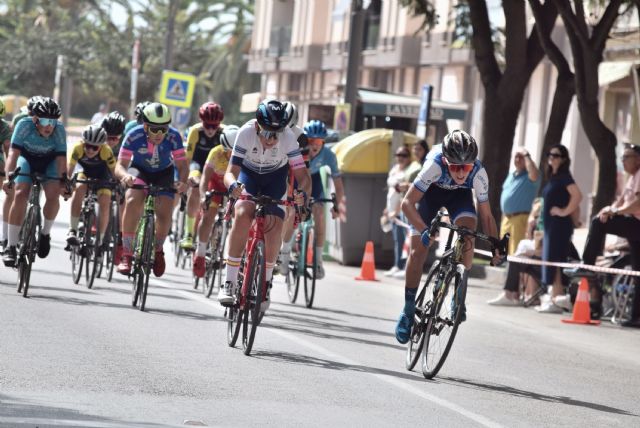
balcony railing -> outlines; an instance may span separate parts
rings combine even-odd
[[[376,49],[378,45],[379,34],[380,28],[380,15],[367,15],[365,23],[365,30],[364,49],[367,50]]]
[[[270,38],[270,43],[268,51],[268,56],[273,57],[277,57],[289,54],[291,43],[291,25],[287,26],[279,26],[272,28]]]

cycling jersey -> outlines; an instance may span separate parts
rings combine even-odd
[[[473,168],[464,183],[460,184],[456,183],[449,172],[448,168],[443,159],[443,155],[441,151],[432,156],[428,156],[423,167],[413,183],[416,188],[424,193],[432,184],[443,189],[450,190],[465,188],[475,190],[476,198],[479,202],[484,202],[488,201],[489,186],[488,175],[482,164],[479,160],[475,160]],[[434,150],[438,150],[437,146]]]
[[[119,153],[118,160],[130,161],[133,167],[149,172],[156,172],[164,170],[173,165],[175,160],[185,160],[185,152],[180,134],[175,128],[171,127],[160,144],[156,145],[148,141],[143,125],[139,125],[131,130],[126,136]]]
[[[84,148],[85,143],[80,140],[73,148],[69,157],[69,165],[71,171],[78,163],[82,168],[84,173],[87,177],[94,178],[106,178],[105,175],[109,170],[112,174],[116,164],[116,160],[110,147],[106,144],[101,145],[97,154],[91,158],[86,155]]]
[[[21,112],[14,116],[11,123],[12,130],[13,128],[14,130],[16,126],[19,121],[25,118],[29,118],[30,121],[29,115],[26,113]]]
[[[188,134],[187,141],[186,157],[191,162],[197,162],[200,172],[204,166],[208,155],[212,149],[220,144],[220,137],[223,129],[223,125],[220,126],[212,137],[208,137],[205,132],[202,122],[191,127]]]
[[[310,160],[310,164],[309,169],[311,175],[319,173],[321,168],[325,166],[329,167],[331,171],[331,177],[339,177],[341,174],[338,168],[336,155],[330,149],[325,146],[323,146],[316,156]]]
[[[249,171],[259,174],[267,174],[278,170],[288,164],[293,170],[306,167],[294,134],[289,128],[285,128],[282,133],[278,134],[279,139],[277,144],[271,148],[265,149],[261,143],[255,129],[255,119],[248,122],[239,130],[235,144],[233,149],[231,161],[233,165],[237,165]]]
[[[124,129],[123,134],[126,137],[127,134],[134,128],[142,124],[137,121],[138,120],[132,120],[128,122],[127,122]]]
[[[213,190],[223,192],[228,191],[224,183],[223,179],[229,163],[223,145],[219,145],[212,149],[209,153],[206,160],[205,168],[209,168],[213,170],[213,172],[208,183],[208,190]],[[222,203],[223,197],[217,194],[212,200],[214,204],[219,205]]]
[[[3,119],[0,119],[0,144],[2,144],[6,141],[10,141],[11,137],[11,131],[9,123]]]
[[[19,149],[22,156],[28,160],[35,159],[42,159],[46,158],[52,160],[58,156],[62,156],[66,157],[67,153],[66,144],[66,133],[64,127],[61,123],[57,123],[52,134],[48,137],[41,136],[37,129],[36,125],[30,118],[21,120],[17,124],[11,139],[11,147]]]

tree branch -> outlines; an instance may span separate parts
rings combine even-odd
[[[591,39],[593,48],[598,52],[603,52],[609,34],[613,25],[619,16],[618,10],[619,11],[622,0],[610,0],[612,1],[608,4],[602,17],[598,23],[594,28]]]
[[[492,37],[486,2],[483,0],[468,0],[470,11],[470,16],[473,28],[472,45],[475,53],[476,61],[476,65],[480,72],[483,83],[485,88],[494,87],[498,85],[502,75],[495,56],[495,50]]]
[[[589,48],[589,41],[588,34],[582,28],[571,8],[569,0],[553,0],[559,12],[563,19],[565,26],[569,27],[574,31],[570,31],[567,27],[567,33],[573,33],[581,45],[585,48]],[[583,0],[575,0],[579,2]]]
[[[503,1],[504,16],[509,18],[505,20],[505,59],[508,67],[522,70],[526,65],[526,55],[522,55],[522,50],[527,42],[526,26],[525,3],[521,1]]]
[[[573,3],[575,6],[575,14],[577,23],[580,28],[582,34],[586,34],[590,34],[589,33],[585,17],[583,0],[574,0]]]
[[[547,55],[558,71],[559,75],[562,75],[573,78],[573,74],[570,69],[568,62],[562,52],[551,38],[551,34],[553,26],[558,14],[557,9],[554,4],[548,0],[543,7],[539,0],[529,0],[530,5],[536,22],[538,36],[543,47]],[[553,16],[552,20],[549,18]]]

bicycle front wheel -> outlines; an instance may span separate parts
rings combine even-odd
[[[464,265],[458,265],[455,271],[447,273],[443,282],[435,292],[434,300],[428,317],[422,356],[422,371],[425,378],[430,379],[434,377],[442,367],[450,351],[458,329],[462,312],[462,307],[466,297],[466,282],[463,281]],[[458,303],[456,312],[452,314],[452,302],[454,297]]]
[[[84,225],[85,232],[82,247],[84,252],[83,256],[84,256],[86,266],[85,271],[85,284],[87,288],[91,289],[95,278],[96,268],[96,261],[95,253],[98,233],[97,232],[97,225],[95,213],[91,212],[85,217],[86,221]],[[93,232],[93,227],[96,227],[96,233]]]
[[[258,241],[255,245],[251,259],[251,264],[248,270],[248,277],[250,289],[250,294],[248,297],[248,305],[249,309],[248,314],[251,317],[246,317],[243,321],[243,350],[245,355],[249,355],[251,351],[255,337],[256,331],[261,319],[261,304],[266,295],[265,249],[263,241]],[[251,323],[250,327],[248,324],[249,320]]]
[[[32,266],[33,261],[29,255],[23,255],[18,262],[18,292],[22,294],[25,299],[28,295],[28,291],[30,283],[30,277]]]
[[[154,239],[155,230],[154,217],[152,216],[147,219],[144,231],[144,234],[141,257],[142,255],[142,266],[141,275],[144,281],[140,284],[142,288],[140,290],[140,312],[145,310],[149,279],[153,263]]]
[[[315,293],[317,266],[317,259],[318,255],[316,249],[315,231],[313,227],[308,227],[306,235],[307,235],[306,244],[307,248],[305,253],[304,264],[305,268],[303,273],[304,275],[304,283],[305,305],[307,308],[311,308],[313,304]]]
[[[409,341],[407,345],[406,364],[407,370],[412,371],[416,364],[422,352],[424,343],[427,317],[433,302],[430,297],[434,295],[434,291],[437,285],[438,275],[440,266],[440,262],[436,260],[430,269],[424,284],[422,288],[416,296],[416,301],[414,320],[412,327]]]
[[[299,289],[299,280],[297,258],[293,253],[289,262],[289,269],[287,274],[285,280],[287,287],[288,297],[291,304],[296,302]]]
[[[215,222],[211,234],[209,246],[209,254],[206,260],[206,270],[203,287],[203,294],[208,298],[210,297],[214,289],[218,272],[221,268],[222,264],[222,244],[221,240],[222,236],[222,228],[223,226],[221,222]]]

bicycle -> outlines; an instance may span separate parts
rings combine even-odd
[[[71,183],[87,184],[87,189],[83,199],[78,230],[79,245],[70,245],[66,248],[70,253],[70,258],[72,265],[72,278],[75,285],[79,282],[83,269],[85,273],[85,284],[87,288],[91,289],[98,274],[102,270],[103,260],[103,255],[100,250],[102,245],[98,231],[99,227],[100,219],[96,209],[97,201],[98,197],[97,192],[99,188],[108,188],[113,189],[117,183],[112,180],[88,179],[78,179],[75,176]]]
[[[29,177],[32,181],[31,190],[27,207],[27,211],[20,231],[16,259],[15,267],[18,271],[17,286],[17,292],[22,293],[23,297],[27,297],[30,284],[30,278],[31,272],[38,246],[38,241],[42,227],[42,216],[40,204],[40,194],[42,187],[42,183],[46,180],[58,180],[65,182],[64,178],[56,177],[51,177],[38,173],[20,173],[21,168],[17,167],[8,177],[11,185],[18,176]]]
[[[310,309],[313,304],[315,293],[317,265],[316,242],[315,226],[313,220],[313,216],[309,215],[307,219],[299,224],[296,233],[295,245],[293,247],[292,256],[289,262],[289,271],[285,279],[290,303],[295,303],[297,298],[300,282],[300,278],[303,277],[304,284],[305,306]],[[311,199],[310,206],[316,203],[333,203],[332,210],[336,211],[337,209],[335,192],[330,199],[325,198]]]
[[[172,187],[168,187],[142,184],[134,184],[129,188],[148,191],[144,203],[144,211],[142,216],[137,225],[133,246],[133,255],[132,270],[130,276],[133,280],[132,295],[132,307],[139,307],[140,312],[145,310],[149,279],[154,264],[155,256],[155,198],[161,192],[167,192],[177,193],[176,189]]]
[[[173,248],[174,258],[174,266],[176,267],[180,266],[181,261],[184,268],[184,251],[180,246],[180,242],[184,233],[184,230],[186,218],[186,206],[187,198],[184,194],[180,196],[180,201],[178,210],[173,214],[173,221],[169,238]]]
[[[500,240],[466,228],[440,221],[446,213],[440,210],[429,226],[430,235],[433,236],[438,227],[444,227],[458,234],[453,246],[453,233],[449,233],[444,252],[441,258],[433,264],[421,289],[416,296],[416,309],[409,342],[407,346],[406,363],[407,370],[412,370],[422,355],[422,372],[425,378],[430,379],[436,375],[443,365],[453,344],[464,310],[467,288],[465,268],[461,261],[463,256],[466,237],[474,237],[491,243],[492,251],[498,249],[504,262],[508,245],[509,233]]]
[[[210,297],[216,285],[219,287],[222,285],[222,275],[224,267],[224,253],[228,232],[230,229],[230,221],[225,220],[224,209],[224,205],[222,202],[218,207],[216,218],[209,237],[207,250],[205,257],[205,273],[202,290],[206,298]],[[228,192],[211,191],[205,192],[205,205],[209,206],[213,196],[226,196]],[[194,277],[195,284],[194,288],[198,287],[199,277]]]
[[[120,244],[120,207],[124,194],[119,184],[112,190],[109,216],[109,223],[105,235],[105,242],[103,243],[104,253],[104,263],[107,274],[106,278],[108,282],[112,281],[114,269],[119,262],[116,258],[117,249]],[[100,271],[97,276],[100,277],[102,272]]]
[[[227,321],[227,340],[229,346],[234,347],[238,338],[241,325],[242,327],[242,341],[244,354],[249,355],[253,345],[257,328],[262,319],[261,304],[267,294],[266,271],[266,258],[264,236],[264,232],[266,213],[266,206],[275,205],[294,206],[293,200],[280,200],[271,198],[267,196],[259,196],[243,195],[239,199],[252,201],[256,203],[255,219],[249,232],[249,238],[244,251],[240,266],[237,283],[242,285],[234,288],[234,303],[225,310],[225,317]],[[228,205],[225,215],[225,220],[230,219],[232,210],[236,201],[234,198]],[[249,326],[249,317],[251,317],[251,326]]]

